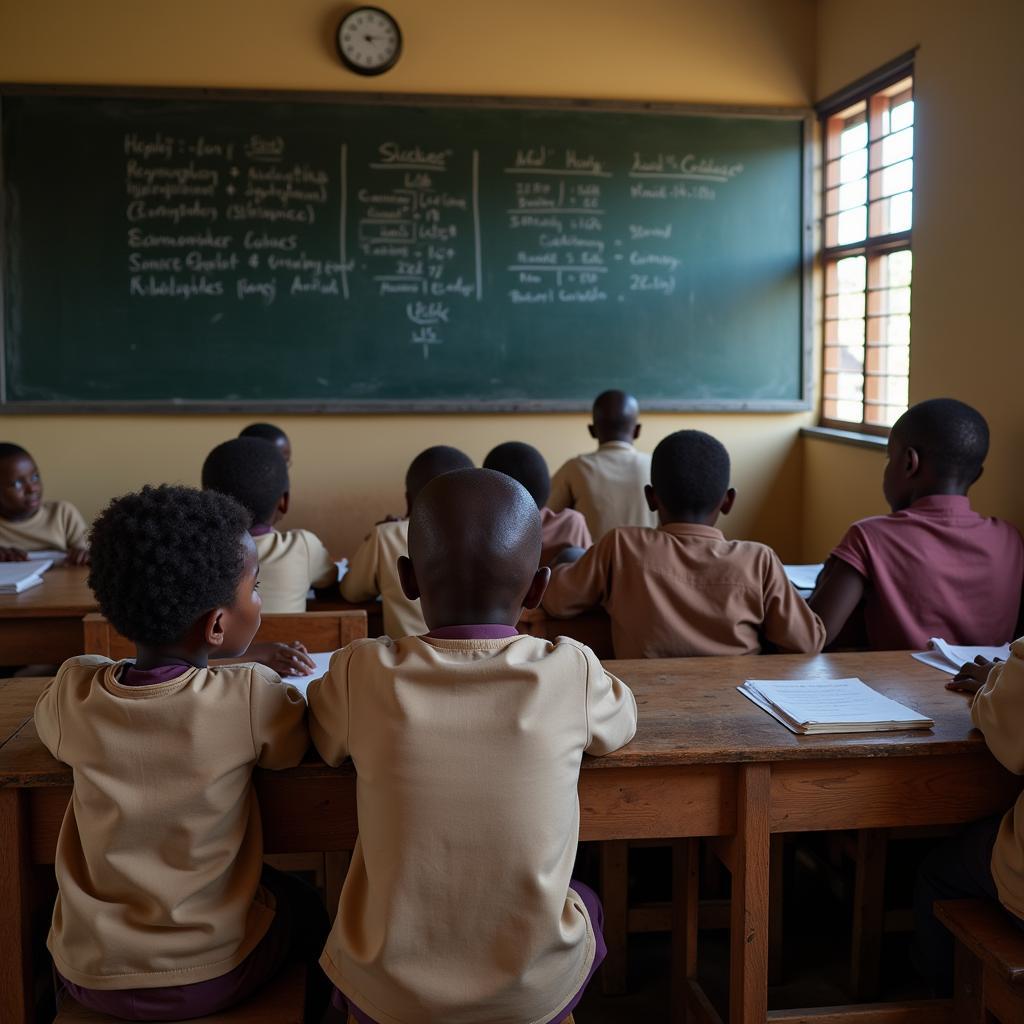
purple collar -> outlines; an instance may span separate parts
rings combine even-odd
[[[258,537],[272,533],[274,529],[271,525],[263,524],[255,524],[250,527],[249,532],[252,537]]]
[[[479,624],[475,625],[462,625],[442,627],[432,630],[426,634],[427,638],[442,640],[465,639],[470,640],[492,640],[503,639],[520,635],[514,627],[503,624]]]
[[[124,686],[142,686],[153,685],[170,681],[183,675],[195,666],[183,663],[165,665],[146,670],[137,669],[134,664],[129,662],[125,664],[120,674],[119,683]]]

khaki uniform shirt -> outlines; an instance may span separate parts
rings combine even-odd
[[[476,1024],[480,1021],[553,1022],[584,981],[594,958],[595,942],[587,914],[569,884],[578,841],[579,807],[577,786],[582,754],[607,754],[633,738],[637,709],[631,690],[604,670],[593,652],[572,640],[516,636],[492,640],[414,638],[357,641],[333,656],[328,673],[308,686],[311,729],[318,752],[332,766],[351,756],[357,771],[358,839],[321,965],[337,987],[378,1024],[444,1020],[450,1024]]]
[[[983,733],[990,750],[1005,768],[1017,775],[1024,775],[1024,637],[1011,644],[1011,656],[1008,661],[993,666],[984,685],[975,697],[971,712],[972,723]],[[1000,901],[1018,917],[1024,918],[1024,793],[1003,818],[992,854],[991,867]]]
[[[637,451],[631,443],[614,441],[601,444],[597,451],[579,455],[564,464],[553,477],[548,507],[555,512],[567,507],[575,508],[583,514],[595,543],[613,528],[620,526],[636,526],[657,527],[657,514],[647,507],[643,488],[650,483],[651,455]]]
[[[419,601],[410,601],[403,593],[398,575],[397,562],[399,557],[408,554],[408,520],[378,524],[360,546],[350,561],[349,568],[341,583],[341,595],[349,602],[363,602],[382,597],[384,634],[395,639],[427,632]]]
[[[610,532],[575,564],[554,567],[542,607],[552,615],[569,618],[595,606],[604,605],[611,619],[613,644],[616,658],[644,658],[750,654],[759,652],[765,640],[784,652],[813,653],[821,650],[825,640],[825,627],[790,583],[776,554],[766,545],[748,541],[728,541],[718,529],[698,524],[670,523],[657,529],[623,528]]]
[[[220,977],[238,965],[260,941],[272,921],[273,910],[259,885],[262,862],[261,820],[251,781],[254,765],[277,770],[298,764],[309,744],[301,693],[258,664],[186,670],[176,679],[145,686],[124,686],[117,681],[124,664],[95,656],[80,656],[66,661],[39,698],[33,717],[40,738],[53,755],[73,768],[73,793],[58,838],[55,867],[59,889],[47,943],[58,971],[73,983],[92,989],[151,988],[184,985]]]
[[[309,531],[300,529],[281,532],[275,530],[253,537],[260,562],[259,577],[259,588],[263,603],[263,611],[270,613],[292,613],[305,611],[308,591],[312,587],[325,587],[337,581],[337,566],[318,537]]]
[[[567,508],[555,513],[548,507],[541,508],[542,551],[540,565],[550,565],[561,551],[568,547],[589,548],[593,542],[584,515],[573,509]]]
[[[12,547],[27,551],[50,550],[66,551],[86,547],[88,530],[85,521],[75,506],[65,501],[44,502],[36,513],[28,519],[16,522],[0,518],[0,547]]]

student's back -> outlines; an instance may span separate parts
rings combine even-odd
[[[988,426],[976,410],[952,399],[936,399],[915,405],[892,427],[882,488],[893,512],[855,522],[834,550],[810,603],[824,619],[831,642],[861,601],[869,645],[874,649],[921,649],[932,636],[963,645],[1001,645],[1015,636],[1024,579],[1024,544],[1017,529],[1003,521],[973,512],[966,492],[980,474],[988,448]]]
[[[657,516],[649,508],[644,498],[644,488],[650,481],[651,456],[636,450],[633,442],[640,432],[636,399],[619,391],[608,391],[597,397],[593,409],[593,420],[588,429],[600,445],[596,451],[579,455],[565,463],[553,476],[547,506],[554,512],[573,507],[584,515],[590,533],[595,542],[611,529],[622,525],[657,527]]]

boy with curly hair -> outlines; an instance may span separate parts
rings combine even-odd
[[[33,713],[39,737],[55,757],[73,767],[74,789],[59,835],[55,866],[59,890],[48,941],[60,982],[78,1002],[95,1011],[136,1020],[175,1020],[212,1014],[245,998],[292,958],[314,965],[329,924],[317,894],[298,880],[263,866],[259,810],[252,789],[252,768],[284,769],[299,763],[309,743],[301,694],[264,667],[250,664],[210,668],[208,658],[243,654],[260,624],[259,564],[245,508],[222,494],[164,485],[115,499],[93,525],[90,582],[104,615],[137,646],[135,662],[84,655],[67,660],[42,694]],[[306,1019],[318,1020],[326,1003],[326,989],[312,968]]]

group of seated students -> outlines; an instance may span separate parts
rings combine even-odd
[[[561,618],[601,605],[609,612],[617,657],[668,657],[820,651],[861,615],[869,648],[921,648],[932,635],[960,644],[1000,645],[1019,632],[1024,543],[1012,525],[974,513],[967,497],[988,453],[988,427],[978,411],[949,398],[913,406],[891,430],[883,489],[892,512],[855,523],[832,553],[810,600],[800,598],[771,547],[725,537],[716,524],[736,502],[726,448],[701,430],[672,432],[647,457],[633,446],[640,432],[636,400],[611,390],[595,400],[590,430],[599,447],[566,463],[551,479],[541,453],[520,441],[498,445],[479,468],[454,447],[430,447],[414,458],[405,476],[406,515],[375,524],[342,578],[323,544],[310,531],[277,529],[289,508],[290,444],[278,429],[259,423],[213,449],[202,466],[202,490],[163,484],[115,499],[87,531],[68,503],[43,503],[39,471],[24,448],[0,445],[0,544],[7,559],[51,547],[91,566],[89,580],[102,612],[138,649],[133,662],[84,655],[66,662],[39,700],[34,717],[42,743],[74,770],[74,797],[62,827],[56,863],[59,892],[48,943],[61,985],[89,1008],[134,1020],[177,1020],[215,1012],[248,996],[292,959],[311,966],[305,1019],[320,1021],[329,1002],[356,1022],[567,1020],[604,954],[599,900],[571,875],[578,836],[577,783],[582,754],[606,754],[631,741],[638,722],[633,694],[584,645],[564,637],[552,642],[516,632],[521,611],[539,606]],[[318,898],[298,880],[263,865],[259,813],[251,788],[252,768],[282,769],[299,763],[310,742],[328,766],[351,758],[357,770],[359,838],[332,929]],[[952,953],[930,916],[931,898],[982,890],[1024,918],[1024,804],[1018,825],[1011,812],[937,851],[922,875],[920,961],[938,990],[948,986]],[[383,600],[384,636],[356,642],[333,656],[328,672],[302,695],[280,678],[309,670],[301,648],[253,649],[262,611],[303,611],[311,586],[318,596]],[[966,667],[950,686],[978,693],[971,714],[1005,764],[1024,769],[1024,647],[1018,642],[1007,665]],[[210,665],[245,655],[247,664]]]

